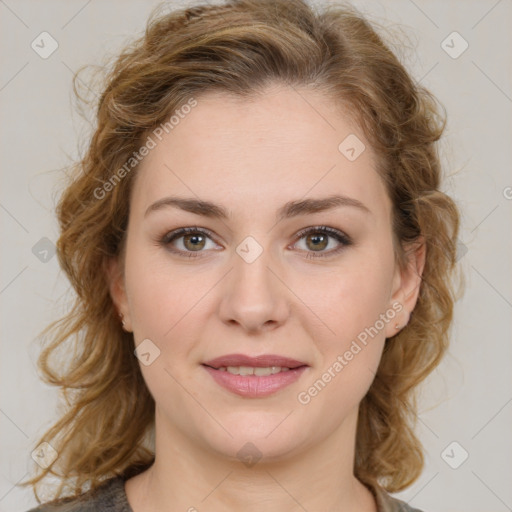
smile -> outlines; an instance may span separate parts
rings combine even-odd
[[[278,367],[266,368],[247,368],[251,373],[240,374],[232,372],[242,370],[248,367],[229,367],[225,369],[220,368],[218,369],[203,365],[203,366],[217,384],[230,392],[243,397],[250,398],[260,398],[268,396],[290,385],[299,379],[302,374],[308,367],[304,366],[291,369]],[[253,373],[254,371],[265,372],[264,376]],[[276,372],[271,374],[273,368]]]
[[[270,375],[288,371],[290,370],[290,368],[277,366],[265,367],[233,366],[226,367],[222,367],[216,368],[220,371],[226,371],[231,374],[236,375],[248,376],[249,375],[264,376],[268,376]]]

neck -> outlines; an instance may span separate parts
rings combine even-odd
[[[129,501],[134,511],[157,510],[164,512],[179,510],[194,512],[206,509],[212,512],[243,510],[247,512],[258,512],[264,507],[267,512],[282,512],[302,510],[314,510],[376,512],[375,502],[369,490],[354,477],[353,471],[357,409],[328,440],[279,459],[269,460],[262,459],[250,466],[239,461],[221,457],[217,454],[201,447],[179,431],[166,431],[157,410],[155,437],[155,462],[148,470],[127,481],[126,490]]]

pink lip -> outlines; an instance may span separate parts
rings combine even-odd
[[[202,365],[218,384],[228,390],[238,395],[249,398],[258,398],[267,396],[284,388],[297,380],[300,376],[307,368],[307,366],[302,366],[283,372],[267,376],[247,375],[249,376],[234,375],[226,371],[222,371],[208,366]]]
[[[252,398],[266,397],[282,389],[296,381],[308,367],[306,363],[293,359],[275,355],[264,355],[252,357],[241,354],[229,354],[231,355],[221,356],[202,364],[205,369],[219,385],[236,394],[243,397]],[[270,367],[275,366],[286,367],[291,368],[287,371],[265,376],[247,375],[249,376],[234,375],[226,371],[222,371],[217,368],[230,366]]]
[[[205,362],[202,364],[215,368],[233,366],[267,367],[274,366],[287,367],[291,369],[303,366],[309,366],[304,362],[286,357],[270,354],[266,354],[252,357],[242,354],[228,354]]]

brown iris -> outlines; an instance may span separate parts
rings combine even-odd
[[[187,250],[195,251],[203,249],[205,244],[205,236],[200,234],[188,234],[183,236],[183,243]],[[192,242],[189,247],[188,242]]]
[[[319,249],[320,250],[325,249],[325,248],[328,244],[328,235],[324,234],[313,233],[306,236],[306,243],[308,246],[308,248],[313,247],[313,250]],[[309,241],[313,241],[313,246],[309,246]]]

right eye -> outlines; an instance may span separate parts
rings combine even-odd
[[[203,228],[193,227],[187,227],[183,228],[180,228],[166,234],[161,240],[161,244],[163,245],[172,252],[185,257],[197,257],[203,252],[203,249],[213,249],[213,247],[207,247],[208,240],[213,243],[213,237],[211,232]]]

